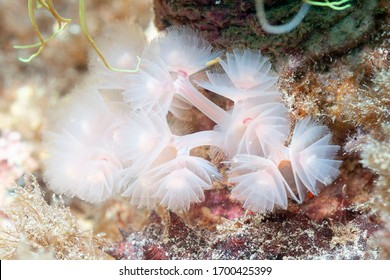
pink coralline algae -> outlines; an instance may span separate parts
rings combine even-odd
[[[225,153],[224,163],[228,166],[227,181],[233,185],[232,196],[243,204],[246,209],[261,213],[278,208],[287,209],[289,197],[301,204],[308,192],[316,195],[321,188],[331,183],[339,174],[340,161],[334,159],[339,147],[331,144],[332,135],[328,128],[319,121],[308,117],[297,121],[294,129],[281,93],[276,85],[278,75],[271,70],[271,62],[257,51],[236,49],[225,55],[212,49],[211,45],[195,31],[185,27],[168,28],[142,49],[139,44],[131,44],[123,38],[111,49],[107,48],[107,56],[114,67],[133,67],[135,57],[140,55],[141,63],[138,73],[122,73],[112,72],[100,67],[101,61],[92,59],[93,75],[82,86],[76,89],[59,112],[51,128],[44,134],[50,157],[46,161],[45,177],[49,187],[58,193],[75,196],[92,203],[97,203],[119,195],[130,197],[130,203],[140,208],[154,209],[157,205],[176,212],[189,210],[192,204],[204,201],[206,190],[212,189],[212,184],[225,180],[217,167],[205,158],[193,155],[192,150],[208,145]],[[169,117],[184,122],[192,116],[188,114],[193,106],[216,124],[214,129],[188,133],[181,131],[177,121],[169,122]],[[199,86],[230,100],[234,106],[229,110],[224,110],[199,92]],[[146,42],[139,30],[130,24],[129,28],[115,24],[110,30],[117,33],[129,30],[124,36]],[[197,79],[199,72],[218,63],[222,66],[222,70],[206,71],[207,80]]]

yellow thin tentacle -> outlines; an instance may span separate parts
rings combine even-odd
[[[138,72],[141,61],[140,57],[136,55],[136,57],[138,61],[135,69],[134,70],[126,69],[115,68],[109,65],[104,56],[93,40],[88,31],[86,23],[85,12],[85,7],[84,0],[79,0],[79,8],[80,26],[83,33],[86,38],[92,47],[96,52],[98,55],[102,60],[105,66],[109,69],[113,71],[120,72],[133,73]]]
[[[40,31],[39,30],[35,17],[34,6],[34,0],[28,0],[28,9],[30,20],[31,23],[34,31],[42,45],[44,44],[44,39]]]
[[[17,45],[13,48],[19,49],[23,49],[39,47],[38,51],[33,54],[28,58],[19,58],[19,60],[26,63],[29,62],[36,57],[43,51],[44,47],[47,42],[55,37],[64,30],[67,24],[72,20],[61,17],[55,9],[52,0],[38,0],[37,4],[39,3],[41,6],[50,11],[52,15],[56,18],[58,24],[58,28],[48,39],[44,39],[38,28],[35,18],[34,9],[33,5],[35,0],[28,0],[28,8],[29,12],[30,20],[32,24],[34,31],[39,39],[38,43],[27,45]]]
[[[64,18],[58,14],[58,13],[54,7],[52,0],[38,0],[39,3],[48,10],[57,21],[58,27],[57,31],[48,39],[50,39],[54,38],[57,34],[61,32],[68,23],[71,22],[71,19]],[[46,42],[49,40],[45,40]]]
[[[56,18],[58,23],[60,27],[62,25],[59,23],[67,23],[71,22],[71,19],[64,18],[58,14],[58,13],[54,7],[52,0],[46,0],[46,2],[48,6],[48,8],[52,15]],[[40,1],[44,1],[42,0],[37,0]]]
[[[57,36],[61,32],[62,32],[67,25],[72,20],[60,16],[56,9],[54,7],[52,0],[28,0],[28,10],[30,19],[33,29],[39,40],[39,42],[33,44],[27,45],[17,45],[13,48],[19,49],[23,49],[39,47],[37,51],[28,58],[19,58],[19,60],[26,63],[29,62],[40,54],[43,50],[47,42]],[[85,12],[85,5],[84,0],[79,0],[79,8],[80,26],[85,37],[95,51],[102,60],[105,66],[112,71],[121,72],[133,73],[138,72],[141,61],[140,57],[136,56],[137,60],[137,64],[135,70],[129,69],[121,69],[110,66],[102,53],[93,40],[88,31],[86,23]],[[35,18],[34,9],[34,2],[38,9],[42,7],[49,11],[52,15],[57,21],[58,25],[58,29],[48,38],[44,39],[39,29]],[[215,59],[207,63],[211,65],[219,61]]]
[[[33,29],[39,40],[39,46],[40,46],[37,52],[33,53],[29,58],[17,58],[21,61],[26,63],[29,62],[40,54],[42,51],[46,42],[45,41],[42,35],[39,30],[37,23],[35,19],[34,8],[34,0],[28,0],[28,9],[30,21],[32,25]]]
[[[38,9],[43,7],[47,9],[48,9],[48,6],[46,2],[44,1],[46,0],[38,0],[38,2],[36,2],[36,8]]]
[[[38,47],[42,44],[39,42],[36,43],[28,45],[14,45],[13,48],[18,49],[25,49]],[[64,30],[68,23],[64,23],[61,28],[56,31],[48,38],[47,38],[44,40],[46,44],[49,40],[50,40],[57,36],[58,34]]]
[[[215,64],[220,62],[222,60],[220,59],[222,58],[218,57],[205,63],[206,66],[209,67]]]

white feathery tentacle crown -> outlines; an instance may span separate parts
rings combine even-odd
[[[99,41],[112,65],[131,68],[134,57],[141,56],[140,70],[136,73],[122,73],[107,71],[98,58],[91,56],[91,78],[69,96],[68,103],[59,110],[52,125],[44,135],[49,155],[45,165],[45,180],[55,192],[77,197],[95,204],[118,195],[129,196],[131,203],[140,208],[144,207],[151,208],[160,205],[174,211],[186,211],[194,203],[198,203],[205,199],[204,191],[212,188],[213,181],[224,178],[209,160],[191,155],[191,149],[202,146],[214,146],[224,151],[229,169],[228,180],[233,183],[232,196],[243,203],[244,208],[259,212],[271,211],[276,207],[287,209],[289,197],[300,203],[305,199],[307,191],[317,195],[320,188],[331,183],[338,175],[341,162],[334,159],[339,147],[330,144],[332,135],[328,128],[318,121],[308,118],[298,121],[295,126],[290,144],[286,143],[291,131],[291,120],[276,83],[279,76],[271,70],[271,62],[258,51],[236,49],[222,57],[222,52],[213,51],[211,45],[197,32],[187,27],[172,27],[162,32],[159,37],[147,44],[143,34],[134,24],[130,22],[112,25]],[[185,122],[192,119],[192,106],[196,108],[216,123],[214,129],[190,133],[178,130],[175,126],[178,122],[168,122],[168,115]],[[198,91],[200,87],[231,100],[234,104],[230,110],[224,110]],[[216,71],[206,71],[207,80],[197,80],[197,73],[219,62],[222,68]],[[112,34],[122,34],[121,39],[116,41]]]

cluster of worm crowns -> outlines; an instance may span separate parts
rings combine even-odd
[[[244,208],[260,213],[272,210],[276,207],[286,209],[289,197],[299,203],[304,200],[308,192],[317,195],[321,187],[329,184],[338,176],[340,161],[334,159],[340,146],[330,144],[332,135],[327,127],[317,120],[306,118],[297,121],[293,130],[287,108],[283,102],[281,93],[276,84],[278,77],[272,70],[268,59],[255,50],[235,50],[225,54],[213,50],[209,43],[196,32],[186,27],[168,28],[148,44],[141,29],[129,23],[119,23],[108,27],[98,41],[109,62],[115,67],[125,69],[134,69],[140,59],[139,70],[133,73],[111,71],[105,68],[99,57],[90,55],[90,76],[67,97],[66,103],[57,112],[53,122],[44,136],[48,151],[48,157],[45,163],[45,180],[53,191],[94,203],[98,203],[116,196],[130,197],[130,203],[139,207],[152,209],[158,205],[173,211],[187,211],[193,203],[198,203],[205,199],[204,191],[211,189],[214,181],[227,180],[232,184],[231,196],[242,203]],[[176,124],[188,121],[194,106],[216,124],[213,130],[193,132],[181,131]],[[202,146],[210,146],[222,151],[225,157],[224,162],[229,168],[224,177],[210,161],[193,155],[192,150]],[[201,88],[230,100],[233,105],[228,111],[218,106],[201,93]]]

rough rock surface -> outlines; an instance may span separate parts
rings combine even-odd
[[[352,8],[341,11],[337,11],[326,8],[312,7],[305,19],[297,28],[290,32],[282,35],[269,35],[263,31],[256,16],[255,1],[233,0],[222,1],[208,0],[197,0],[193,1],[185,0],[154,0],[155,21],[158,28],[163,29],[172,25],[186,25],[200,31],[215,46],[227,49],[248,47],[254,49],[260,49],[263,54],[274,57],[294,53],[303,53],[309,58],[322,56],[333,53],[341,53],[360,44],[366,40],[374,29],[380,12],[377,8],[378,4],[376,0],[368,0],[354,1]],[[267,18],[270,23],[277,25],[286,22],[298,12],[302,1],[296,0],[292,1],[265,1]]]

